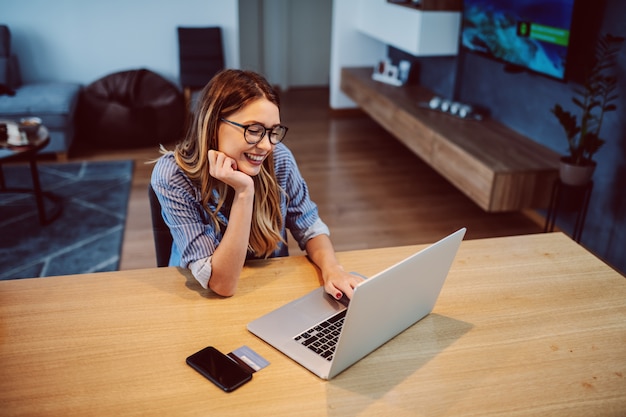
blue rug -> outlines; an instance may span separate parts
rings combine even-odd
[[[0,280],[49,276],[118,270],[133,169],[133,161],[113,161],[109,162],[43,163],[38,164],[42,189],[51,192],[61,199],[62,210],[60,216],[44,227],[39,222],[34,196],[28,194],[0,193]],[[10,188],[33,188],[28,165],[3,166],[6,186]],[[50,207],[50,202],[46,200],[46,207]]]

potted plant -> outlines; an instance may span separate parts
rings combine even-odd
[[[563,109],[561,105],[555,104],[551,110],[565,131],[568,143],[569,154],[561,158],[561,168],[560,173],[561,181],[569,185],[585,185],[591,178],[596,166],[593,156],[602,146],[606,142],[600,136],[605,113],[616,110],[617,106],[613,103],[617,98],[617,78],[612,71],[616,64],[616,57],[625,38],[606,34],[597,41],[595,54],[586,73],[582,86],[575,88],[572,101],[580,110],[580,120],[571,112]]]

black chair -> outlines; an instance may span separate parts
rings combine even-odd
[[[168,266],[173,240],[169,228],[164,221],[161,212],[161,205],[150,183],[148,187],[148,191],[150,206],[153,231],[153,235],[157,262],[157,267],[164,267]]]
[[[221,27],[178,27],[179,56],[180,70],[180,82],[183,89],[184,96],[188,111],[191,109],[191,98],[192,92],[203,88],[215,74],[224,68],[224,60]]]

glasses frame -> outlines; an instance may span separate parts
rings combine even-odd
[[[268,135],[268,139],[271,144],[276,145],[284,140],[289,128],[283,125],[278,125],[273,127],[269,129],[259,123],[254,123],[246,125],[241,124],[221,117],[220,120],[224,122],[228,123],[234,126],[239,127],[244,129],[244,139],[248,144],[253,145],[260,143],[264,138],[269,131],[271,135]],[[262,128],[263,132],[261,136],[258,140],[254,141],[248,140],[247,135],[248,127],[256,126]],[[272,140],[272,136],[271,132],[277,127],[284,128],[284,133],[281,139],[276,142]]]

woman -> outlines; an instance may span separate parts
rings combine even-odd
[[[320,268],[326,292],[339,299],[344,295],[351,298],[354,288],[362,279],[344,271],[336,258],[327,227],[318,216],[316,205],[310,200],[306,184],[300,174],[292,154],[281,142],[289,129],[280,124],[279,97],[263,77],[250,71],[224,70],[216,75],[202,91],[192,123],[186,135],[173,152],[165,152],[153,169],[151,183],[162,206],[162,213],[174,239],[169,265],[188,267],[201,285],[224,297],[234,295],[245,260],[288,255],[286,227],[315,265]]]

